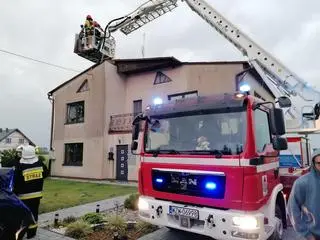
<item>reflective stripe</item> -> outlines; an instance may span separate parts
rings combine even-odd
[[[32,168],[26,169],[22,171],[23,173],[23,175],[28,172],[30,172],[37,171],[35,172],[39,171],[43,172],[43,168],[41,167],[36,167]]]
[[[234,159],[230,158],[231,159],[223,158],[201,158],[181,157],[183,158],[175,157],[144,157],[142,162],[156,163],[185,164],[205,165],[209,165],[230,166],[239,166],[240,164],[239,157],[238,159]]]
[[[18,195],[19,199],[24,200],[36,198],[42,197],[42,192],[32,192],[34,193],[20,194]]]
[[[38,179],[42,179],[43,177],[42,172],[43,174],[43,168],[41,167],[35,167],[37,168],[32,168],[24,170],[23,172],[24,180],[25,182]]]
[[[38,224],[32,224],[34,225],[29,225],[28,228],[29,229],[37,228],[38,226]]]
[[[257,173],[258,172],[264,172],[269,170],[278,168],[279,167],[279,163],[278,161],[264,164],[256,166],[254,165],[250,165],[250,159],[246,159],[242,158],[240,159],[234,158],[202,158],[194,157],[196,158],[186,157],[180,157],[182,158],[176,157],[144,157],[142,161],[144,162],[151,163],[158,163],[181,164],[191,164],[196,165],[219,166],[232,166],[239,167],[239,166],[256,168]]]

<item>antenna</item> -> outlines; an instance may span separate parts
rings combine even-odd
[[[145,39],[146,35],[144,31],[143,36],[143,41],[141,50],[142,56],[142,58],[145,58]]]

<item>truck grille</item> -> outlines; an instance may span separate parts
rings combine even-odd
[[[193,196],[209,198],[220,199],[224,199],[226,181],[226,177],[224,173],[207,171],[187,170],[160,169],[159,169],[152,169],[152,185],[154,190],[162,192],[172,193]]]

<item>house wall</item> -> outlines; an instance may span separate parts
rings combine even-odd
[[[126,89],[125,112],[133,112],[133,101],[136,100],[142,99],[142,105],[144,109],[147,105],[152,104],[154,98],[159,97],[163,99],[163,101],[167,101],[169,95],[197,90],[199,95],[206,95],[234,91],[236,87],[235,75],[243,70],[243,64],[237,63],[233,64],[188,64],[172,69],[162,69],[161,72],[168,76],[173,81],[166,83],[153,85],[156,74],[156,71],[147,72],[128,76],[126,83]]]
[[[256,81],[256,80],[250,73],[246,74],[242,80],[243,81],[250,85],[250,86],[252,90],[250,92],[251,95],[254,95],[254,92],[258,93],[260,96],[266,100],[270,101],[274,101],[274,97],[267,91],[266,90],[266,89],[262,87],[260,83]]]
[[[19,145],[24,144],[31,144],[28,139],[27,139],[21,134],[17,131],[16,131],[11,134],[5,139],[3,139],[0,143],[0,151],[11,149],[14,149],[18,147]],[[6,139],[9,138],[11,139],[11,143],[6,143]],[[23,139],[23,143],[19,141],[21,140]],[[5,130],[6,129],[2,130],[5,131]]]
[[[236,90],[235,76],[243,70],[243,63],[211,64],[186,64],[179,67],[159,70],[170,78],[171,82],[153,85],[157,70],[143,73],[127,75],[119,74],[116,66],[106,62],[74,80],[54,93],[53,97],[55,102],[54,113],[54,123],[53,144],[56,159],[52,165],[52,175],[60,176],[101,179],[117,179],[117,146],[128,145],[129,152],[128,161],[128,180],[138,180],[137,172],[139,164],[139,157],[130,154],[131,132],[109,134],[110,117],[119,114],[133,113],[133,101],[141,99],[143,109],[152,102],[155,97],[161,97],[164,101],[168,101],[168,95],[198,90],[198,95],[206,95],[227,92],[232,92]],[[83,166],[64,166],[64,143],[83,142],[84,146],[83,153]],[[85,122],[81,124],[65,124],[66,112],[66,103],[85,100]],[[260,95],[269,99],[270,95],[258,84],[252,76],[247,74],[246,80]],[[89,82],[89,91],[80,93],[75,92],[86,78]],[[111,150],[114,154],[114,160],[108,160],[108,154]]]
[[[52,175],[71,177],[96,178],[102,178],[103,161],[102,163],[103,156],[105,117],[104,113],[105,97],[104,64],[97,67],[80,76],[68,84],[54,93],[53,97],[54,101],[54,122],[53,147],[55,150],[55,159],[52,165]],[[64,143],[76,143],[81,141],[83,144],[83,166],[64,166]],[[74,124],[66,124],[66,119],[67,103],[85,100],[84,123]],[[88,79],[89,91],[77,93],[77,91],[85,79]]]

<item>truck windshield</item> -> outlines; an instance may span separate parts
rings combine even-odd
[[[145,152],[150,153],[160,153],[181,154],[185,153],[192,154],[211,154],[236,155],[241,153],[244,147],[246,135],[246,111],[243,109],[236,109],[225,113],[217,112],[206,113],[206,114],[201,113],[179,116],[175,115],[169,117],[159,116],[150,117],[150,124],[148,122],[145,143]]]

